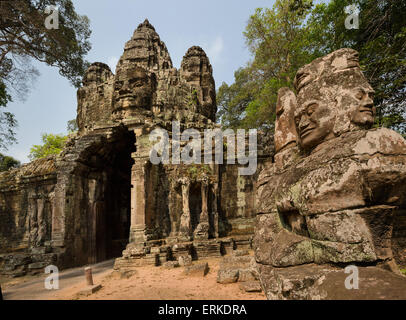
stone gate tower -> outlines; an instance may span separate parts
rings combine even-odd
[[[80,130],[70,138],[60,156],[35,161],[19,169],[0,174],[0,254],[0,263],[5,273],[18,274],[40,270],[51,262],[61,267],[77,266],[122,256],[116,263],[116,268],[147,264],[155,265],[185,254],[195,259],[204,256],[218,256],[237,246],[250,247],[254,222],[254,176],[240,176],[237,165],[217,164],[176,164],[170,163],[152,164],[150,160],[151,147],[157,142],[151,141],[151,132],[158,129],[167,131],[171,152],[179,137],[173,131],[173,122],[177,123],[179,132],[192,128],[201,137],[205,130],[218,128],[215,119],[217,108],[212,66],[204,50],[196,46],[191,47],[184,56],[179,70],[173,67],[168,50],[151,24],[146,19],[135,31],[131,39],[127,42],[114,74],[106,64],[98,62],[92,64],[84,75],[82,87],[78,90],[77,123]],[[270,159],[271,144],[266,151],[259,150],[260,159]],[[182,153],[187,142],[180,140],[179,148]],[[201,153],[213,153],[213,148],[207,148]]]

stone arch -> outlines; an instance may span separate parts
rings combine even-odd
[[[64,214],[65,243],[69,250],[67,260],[75,260],[74,265],[99,262],[120,256],[129,241],[131,218],[131,167],[133,163],[131,153],[135,152],[135,134],[122,125],[110,131],[77,140],[69,155],[77,159],[68,165],[69,169],[62,170],[59,178],[66,181],[65,189]]]

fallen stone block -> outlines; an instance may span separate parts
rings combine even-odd
[[[192,265],[192,257],[189,255],[183,255],[178,257],[178,262],[180,266],[188,266]]]
[[[209,268],[208,263],[199,263],[201,264],[197,264],[185,267],[184,272],[184,274],[190,276],[203,277],[209,272]]]
[[[217,278],[217,282],[222,284],[226,284],[233,283],[237,282],[239,277],[239,270],[237,269],[221,269],[218,271]]]
[[[41,269],[46,267],[47,265],[47,263],[45,262],[34,262],[36,263],[32,263],[28,265],[28,269],[30,270],[37,269]]]
[[[83,296],[88,296],[95,293],[95,292],[99,291],[102,287],[99,283],[98,285],[88,286],[87,286],[83,289],[78,292],[78,295]]]
[[[221,263],[225,265],[227,264],[232,265],[237,265],[241,267],[247,266],[245,267],[247,267],[255,265],[255,258],[252,256],[236,256],[230,255],[232,256],[228,256],[224,257]]]
[[[255,271],[250,269],[241,269],[239,270],[239,274],[238,281],[240,282],[244,282],[257,280],[255,276]]]
[[[247,256],[249,255],[249,251],[248,250],[238,249],[237,250],[233,250],[232,255],[237,257],[240,256]]]
[[[262,289],[260,284],[259,281],[248,281],[246,282],[241,282],[240,285],[240,289],[246,292],[262,292]]]
[[[163,264],[164,268],[169,269],[173,269],[179,267],[180,265],[178,261],[168,261]]]

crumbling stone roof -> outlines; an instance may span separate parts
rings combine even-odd
[[[38,177],[44,178],[44,176],[54,177],[56,174],[55,156],[50,156],[49,157],[35,160],[18,168],[11,169],[0,173],[0,190],[7,189],[11,187],[17,187],[19,182],[29,182],[34,179]]]

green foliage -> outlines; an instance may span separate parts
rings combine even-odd
[[[191,93],[188,98],[188,106],[193,107],[194,107],[198,106],[199,102],[198,97],[198,93],[196,89],[194,87]]]
[[[0,83],[0,106],[6,106],[9,101],[11,101],[11,98],[9,94],[7,93],[5,84],[1,82]]]
[[[293,79],[298,68],[317,57],[308,49],[310,45],[308,32],[304,25],[307,16],[312,6],[312,1],[308,0],[299,1],[287,0],[277,0],[272,8],[257,9],[254,15],[250,17],[244,34],[248,47],[255,58],[245,67],[238,70],[235,74],[235,83],[230,86],[223,84],[218,91],[219,119],[224,126],[231,127],[255,128],[264,127],[272,128],[274,124],[277,95],[278,89],[283,86],[293,87]]]
[[[255,85],[253,81],[250,81],[248,68],[241,68],[235,72],[235,82],[229,86],[224,82],[219,88],[217,94],[217,102],[218,108],[217,117],[225,127],[238,128],[245,118],[245,111],[249,104],[253,99],[253,93]]]
[[[16,168],[20,166],[21,165],[19,161],[9,156],[4,155],[0,153],[0,171],[6,171],[10,169],[11,168]]]
[[[235,74],[235,82],[230,85],[223,83],[217,94],[217,102],[219,107],[218,120],[226,127],[241,127],[272,128],[275,118],[275,108],[278,89],[284,86],[293,87],[292,83],[295,74],[300,67],[316,58],[343,47],[349,47],[359,51],[361,68],[376,92],[374,102],[378,109],[376,126],[383,126],[395,129],[402,133],[406,132],[406,1],[380,0],[331,0],[315,5],[309,0],[277,0],[272,8],[258,9],[250,18],[244,33],[248,47],[252,53],[253,59],[247,66],[238,70]],[[360,9],[360,28],[349,30],[345,29],[345,21],[348,15],[345,11],[345,7],[354,4]]]
[[[82,76],[89,64],[83,59],[91,47],[88,40],[90,36],[89,19],[85,16],[78,15],[71,0],[3,0],[0,9],[0,58],[0,65],[7,65],[0,77],[6,80],[16,69],[25,67],[18,64],[19,58],[32,58],[58,68],[61,75],[67,78],[76,86],[80,86]],[[45,19],[50,15],[45,13],[45,8],[50,5],[57,6],[59,10],[59,29],[47,29],[45,25]]]
[[[187,167],[187,173],[191,180],[198,180],[196,179],[203,177],[201,176],[206,176],[212,174],[210,167],[208,165],[204,164],[205,165],[191,165]]]
[[[60,74],[68,79],[74,86],[79,87],[81,83],[82,77],[89,64],[84,58],[91,47],[88,39],[90,38],[89,19],[85,16],[81,16],[77,14],[71,0],[1,0],[0,5],[0,106],[5,107],[11,99],[10,92],[22,99],[24,99],[29,91],[31,83],[39,73],[37,69],[30,64],[31,60],[36,60],[58,68]],[[17,125],[14,115],[9,112],[0,112],[0,148],[7,149],[8,145],[16,142],[14,129]],[[45,10],[50,4],[59,8],[59,29],[47,29],[44,22],[49,15]]]
[[[7,146],[16,142],[15,134],[15,129],[18,124],[13,114],[9,112],[7,112],[0,110],[0,148],[7,150]],[[11,99],[10,95],[7,92],[6,87],[3,82],[0,81],[0,108],[4,108]]]
[[[309,21],[309,25],[312,31],[312,40],[321,55],[343,47],[350,47],[359,51],[361,68],[376,92],[374,101],[378,110],[377,114],[376,125],[396,129],[402,133],[406,133],[406,116],[405,112],[406,106],[406,1],[378,0],[332,0],[327,4],[320,4],[316,6]],[[355,4],[360,10],[359,18],[360,22],[359,29],[346,30],[344,22],[347,15],[344,11],[345,6]]]
[[[67,130],[69,134],[73,133],[78,131],[78,126],[76,120],[77,119],[72,119],[67,122]]]
[[[43,145],[35,145],[30,149],[30,153],[28,157],[32,160],[43,158],[52,155],[58,155],[62,151],[68,137],[62,135],[56,134],[57,135],[52,134],[48,134],[44,133],[42,136]]]

